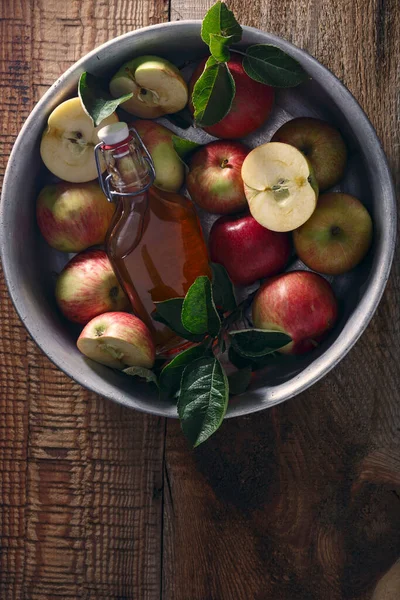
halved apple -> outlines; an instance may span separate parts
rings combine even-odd
[[[273,231],[282,232],[294,230],[308,220],[315,209],[318,195],[318,188],[309,162],[301,152],[292,146],[282,143],[270,142],[253,149],[244,160],[241,172],[244,183],[245,193],[252,216],[263,226]]]
[[[149,330],[143,322],[134,315],[123,312],[110,312],[98,316],[91,320],[85,327],[78,338],[77,347],[85,356],[102,364],[118,369],[122,369],[129,366],[137,366],[151,369],[154,363],[155,357],[155,347]]]
[[[42,136],[40,151],[42,159],[47,168],[56,176],[68,182],[80,183],[94,180],[97,176],[97,172],[94,154],[94,147],[99,141],[97,133],[104,126],[119,121],[115,113],[103,120],[99,126],[95,128],[92,120],[84,111],[80,99],[76,97],[63,102],[53,110],[48,119],[48,124]],[[103,170],[106,164],[102,164]]]
[[[157,56],[145,55],[134,59],[124,64],[113,77],[110,83],[110,93],[116,98],[128,93],[133,93],[133,97],[120,105],[128,112],[141,118],[156,118],[166,114],[174,113],[184,108],[188,100],[188,88],[178,69],[170,62]]]

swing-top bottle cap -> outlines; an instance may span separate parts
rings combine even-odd
[[[98,132],[98,138],[107,146],[112,146],[121,143],[129,137],[129,130],[127,124],[123,122],[118,122],[106,126],[102,128]]]

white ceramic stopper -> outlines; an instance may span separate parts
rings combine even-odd
[[[123,122],[118,122],[106,126],[102,128],[98,131],[98,137],[104,144],[109,146],[117,144],[127,139],[129,135],[129,130],[127,124]]]

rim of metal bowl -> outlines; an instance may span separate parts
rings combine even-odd
[[[349,320],[336,340],[326,351],[296,376],[284,383],[274,386],[267,401],[263,397],[262,389],[257,391],[252,405],[238,403],[228,409],[227,417],[239,416],[259,411],[284,401],[302,392],[322,378],[346,355],[366,329],[382,297],[389,275],[394,253],[396,237],[396,203],[394,187],[387,160],[376,133],[368,118],[354,97],[335,75],[305,51],[279,37],[251,27],[243,27],[245,34],[260,38],[259,43],[266,42],[262,38],[267,35],[269,43],[275,43],[300,61],[314,79],[320,80],[324,77],[329,79],[329,97],[340,107],[346,106],[346,116],[366,147],[375,154],[377,166],[377,176],[382,183],[381,194],[385,198],[387,223],[383,233],[376,268],[368,283],[368,293],[364,294]],[[24,301],[14,290],[18,289],[17,278],[10,266],[5,230],[6,200],[8,183],[11,178],[10,168],[22,148],[24,135],[37,115],[64,83],[83,70],[84,64],[99,53],[123,40],[143,35],[147,32],[170,28],[193,27],[193,33],[200,34],[201,20],[184,20],[153,25],[130,32],[112,39],[84,56],[70,67],[50,88],[36,105],[28,117],[19,134],[12,150],[3,183],[2,201],[0,205],[0,251],[6,283],[15,308],[31,336],[46,355],[66,374],[74,380],[98,394],[119,403],[126,404],[117,393],[107,392],[96,385],[89,385],[67,367],[60,364],[55,355],[46,351],[46,336],[38,330],[29,314],[22,319],[25,312]],[[154,408],[149,404],[148,409],[138,405],[137,410],[162,416],[176,416],[167,405],[165,410]]]

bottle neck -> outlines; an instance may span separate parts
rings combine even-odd
[[[139,194],[144,193],[153,183],[155,176],[154,166],[150,155],[140,138],[132,128],[129,136],[123,140],[111,145],[101,144],[100,149],[107,173],[105,184],[107,195],[110,200],[114,200],[120,194],[129,194],[131,198],[135,198]],[[101,178],[101,184],[104,180]]]

